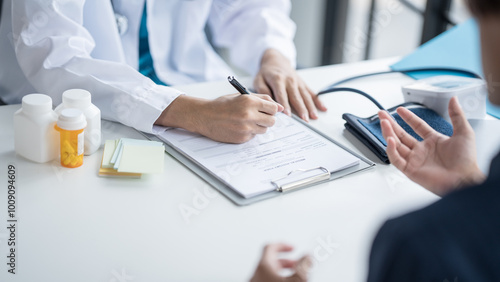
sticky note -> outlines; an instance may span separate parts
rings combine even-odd
[[[115,163],[121,152],[122,140],[121,138],[116,145],[115,148],[114,152],[110,160],[111,165],[112,164],[116,164]]]
[[[152,146],[163,146],[163,144],[159,142],[153,141],[143,140],[131,139],[127,138],[123,138],[119,140],[119,141],[116,149],[111,160],[112,165],[113,163],[113,168],[117,170],[120,167],[123,150],[124,146],[133,144],[134,145],[147,147]]]
[[[164,146],[144,146],[133,144],[124,144],[122,150],[120,162],[118,169],[117,168],[118,172],[143,173],[159,173],[163,172],[164,164]]]
[[[104,168],[112,168],[113,166],[114,165],[110,162],[115,150],[117,144],[116,140],[106,140],[104,147],[104,149],[101,167]]]
[[[121,173],[111,168],[100,168],[99,171],[99,176],[107,177],[111,177],[130,178],[141,178],[142,174],[138,173]]]

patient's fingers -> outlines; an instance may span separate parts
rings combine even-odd
[[[412,112],[404,107],[400,107],[396,110],[401,117],[418,135],[424,139],[428,137],[429,135],[437,133],[437,132],[424,121]]]
[[[285,269],[294,268],[296,266],[297,262],[298,261],[287,259],[279,259],[278,261],[280,264],[282,268],[287,268]]]
[[[383,111],[379,111],[379,117],[382,121],[382,119],[389,121],[391,130],[386,130],[386,132],[387,136],[385,135],[384,134],[384,127],[382,127],[382,132],[385,139],[387,140],[387,137],[388,137],[392,136],[398,141],[402,143],[411,149],[419,142],[415,138],[410,135],[400,126],[396,122],[387,112]]]
[[[390,161],[394,166],[403,172],[405,172],[407,162],[399,153],[396,147],[397,147],[396,141],[393,137],[389,137],[387,140],[388,145],[387,147],[387,151],[386,151]]]
[[[450,100],[448,109],[450,118],[452,122],[454,131],[454,135],[459,134],[465,134],[469,135],[470,134],[474,134],[472,128],[467,120],[466,116],[459,104],[458,99],[456,96]]]
[[[381,120],[381,125],[382,131],[385,139],[386,141],[390,137],[394,138],[396,143],[396,148],[401,156],[405,158],[411,153],[411,149],[400,141],[396,134],[394,132],[391,125],[390,121],[386,119],[382,119],[384,120]]]

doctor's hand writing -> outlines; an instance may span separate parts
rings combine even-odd
[[[260,70],[256,76],[254,82],[254,87],[256,92],[271,95],[279,103],[284,106],[284,114],[291,115],[291,107],[296,111],[297,115],[306,121],[318,118],[317,113],[317,109],[323,112],[327,110],[316,94],[310,89],[298,75],[286,57],[276,50],[272,49],[267,49],[264,54],[261,61],[261,66]]]
[[[437,132],[421,119],[406,108],[398,108],[397,112],[405,122],[409,124],[417,134],[424,139],[420,142],[407,133],[384,111],[380,111],[378,115],[381,120],[382,133],[388,144],[387,153],[391,163],[411,179],[436,194],[442,196],[455,189],[481,183],[485,178],[484,174],[479,170],[476,160],[475,135],[462,110],[455,96],[449,102],[449,113],[453,126],[454,132],[452,137],[445,136]]]
[[[312,262],[309,256],[303,256],[299,261],[280,258],[280,253],[293,251],[293,247],[285,244],[281,244],[270,244],[265,247],[260,261],[250,282],[304,282],[308,280],[307,276],[312,264]],[[280,272],[285,269],[289,269],[294,271],[294,274],[288,277],[281,276]]]
[[[239,94],[233,94],[220,97],[214,100],[209,100],[182,95],[173,101],[163,112],[156,122],[159,125],[183,128],[189,131],[201,134],[217,141],[229,143],[242,143],[248,141],[257,134],[262,134],[266,132],[268,127],[274,126],[275,120],[275,114],[279,112],[283,111],[283,106],[273,101],[268,95],[262,94],[243,95]]]

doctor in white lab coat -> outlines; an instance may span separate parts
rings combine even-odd
[[[60,104],[62,91],[72,88],[88,89],[93,95],[93,102],[100,108],[104,118],[117,121],[145,132],[151,132],[153,124],[185,128],[216,140],[237,143],[246,141],[274,124],[274,115],[281,110],[290,115],[292,107],[304,120],[317,118],[316,110],[327,110],[295,72],[295,50],[293,40],[295,26],[288,16],[291,6],[288,0],[60,0],[4,0],[0,30],[0,98],[7,103],[18,103],[24,95],[35,92],[51,95],[55,104]],[[206,27],[211,31],[213,45],[228,48],[232,63],[255,77],[254,87],[258,93],[272,94],[276,103],[266,95],[230,95],[211,100],[190,97],[170,86],[204,81],[225,79],[232,71],[213,49],[205,33]],[[146,41],[156,82],[139,72],[139,47],[143,29],[147,29]],[[117,16],[121,22],[117,26]]]

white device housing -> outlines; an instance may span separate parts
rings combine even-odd
[[[485,82],[481,79],[449,75],[441,75],[419,80],[415,83],[402,87],[402,90],[405,102],[415,102],[420,103],[433,110],[444,118],[449,121],[448,106],[450,100],[453,96],[457,96],[462,107],[466,115],[467,119],[484,119],[486,114],[486,108],[487,90]]]

